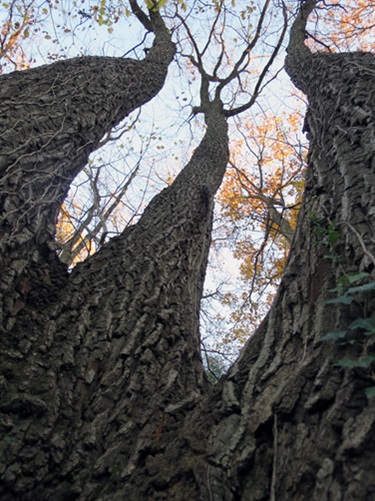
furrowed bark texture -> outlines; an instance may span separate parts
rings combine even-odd
[[[51,280],[64,281],[64,275],[55,260],[53,249],[54,245],[55,224],[60,206],[68,191],[71,181],[86,164],[89,156],[98,146],[100,139],[131,112],[147,102],[158,93],[163,86],[169,65],[176,51],[168,32],[158,15],[154,14],[155,41],[146,58],[141,61],[129,59],[102,57],[83,57],[64,61],[23,72],[16,72],[1,77],[0,100],[0,241],[1,263],[0,325],[8,329],[14,315],[25,304],[25,297],[33,287],[34,280],[40,285],[44,276],[47,296]],[[53,262],[52,279],[50,271]]]
[[[375,457],[375,400],[367,400],[364,389],[373,385],[372,369],[339,369],[332,364],[342,358],[358,360],[374,352],[374,342],[370,336],[365,340],[359,336],[355,345],[323,342],[319,338],[331,331],[347,331],[353,321],[366,316],[374,318],[375,303],[374,292],[359,294],[351,305],[327,304],[327,300],[335,296],[329,292],[343,275],[367,271],[374,281],[375,190],[375,55],[360,52],[348,54],[312,54],[304,45],[305,20],[316,3],[310,1],[305,4],[292,30],[286,67],[295,84],[307,94],[310,103],[306,123],[310,139],[309,162],[304,199],[297,229],[284,277],[271,311],[249,343],[219,389],[224,409],[232,407],[232,412],[224,413],[208,439],[207,460],[207,499],[280,500],[345,500],[372,499],[375,495],[375,481],[372,469]],[[339,237],[329,246],[328,228],[330,224],[338,231]],[[224,470],[232,497],[223,488]]]
[[[365,388],[373,385],[373,370],[360,368],[339,369],[332,364],[341,359],[359,360],[374,353],[373,335],[364,340],[358,336],[355,345],[323,342],[319,339],[328,332],[347,331],[354,320],[367,317],[374,319],[375,301],[373,292],[359,294],[353,304],[327,304],[335,295],[328,290],[337,287],[340,276],[366,271],[374,281],[375,193],[375,54],[357,53],[348,54],[316,54],[307,59],[298,59],[292,73],[296,84],[308,94],[309,108],[306,124],[310,139],[309,160],[304,199],[297,230],[283,280],[270,313],[257,333],[249,341],[240,358],[223,383],[222,395],[228,395],[234,411],[220,422],[212,433],[213,451],[207,458],[210,465],[211,490],[218,493],[213,499],[274,500],[345,500],[372,499],[375,495],[375,481],[372,468],[375,458],[375,401],[366,399]],[[223,466],[228,476],[228,484],[234,492],[233,498],[219,495],[222,490]],[[333,225],[339,236],[332,246],[328,245],[329,225]],[[288,60],[289,69],[295,61]]]
[[[219,103],[205,104],[207,132],[188,165],[171,186],[154,198],[139,223],[108,243],[96,255],[74,269],[61,286],[35,282],[35,290],[47,288],[50,296],[39,304],[30,291],[7,334],[2,337],[2,370],[0,492],[3,500],[200,500],[204,501],[317,500],[369,500],[375,497],[374,462],[375,402],[366,398],[364,389],[373,384],[368,368],[334,368],[333,361],[373,353],[372,339],[351,346],[319,341],[329,331],[345,330],[357,318],[374,315],[374,292],[360,294],[352,305],[327,304],[331,289],[343,273],[366,271],[374,276],[373,242],[374,238],[375,110],[375,57],[371,54],[310,54],[302,47],[295,30],[304,30],[304,18],[298,17],[292,32],[287,67],[295,83],[309,96],[310,108],[306,123],[310,136],[310,153],[304,201],[287,268],[272,309],[226,377],[212,388],[204,377],[199,352],[198,311],[210,237],[213,196],[220,183],[228,159],[226,123]],[[333,222],[340,236],[327,247],[327,228]]]
[[[210,241],[213,197],[223,177],[228,160],[227,126],[219,105],[212,103],[206,112],[207,132],[189,163],[171,186],[155,197],[136,226],[127,229],[122,236],[114,239],[91,259],[75,268],[64,288],[55,292],[56,299],[35,313],[35,304],[27,304],[18,313],[2,366],[6,375],[5,389],[7,396],[0,408],[9,418],[5,444],[6,469],[3,473],[2,499],[64,499],[77,496],[83,499],[113,499],[127,495],[134,499],[147,494],[147,482],[135,486],[127,479],[147,461],[147,470],[158,471],[152,457],[162,448],[158,445],[166,422],[173,428],[174,422],[197,402],[208,385],[202,367],[198,329],[199,307]],[[33,313],[35,317],[30,327],[30,317]]]

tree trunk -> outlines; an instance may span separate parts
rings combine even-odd
[[[309,11],[302,10],[292,30],[287,67],[294,81],[309,96],[310,108],[307,123],[311,137],[305,196],[285,275],[269,314],[229,372],[215,387],[206,381],[199,352],[198,312],[210,238],[213,198],[224,173],[228,158],[226,122],[219,101],[204,105],[207,131],[191,160],[173,184],[154,198],[138,223],[114,239],[60,282],[36,276],[30,286],[20,283],[17,293],[23,297],[1,339],[2,345],[1,456],[1,495],[3,500],[147,500],[253,501],[258,500],[371,500],[375,494],[375,482],[373,474],[375,423],[374,401],[367,398],[364,389],[372,384],[370,367],[338,368],[332,363],[343,358],[358,360],[374,348],[370,336],[362,336],[360,329],[352,331],[357,344],[322,343],[321,337],[331,331],[345,331],[355,319],[373,315],[374,292],[359,291],[350,305],[326,303],[341,275],[367,271],[374,274],[373,240],[375,227],[372,200],[374,195],[375,95],[371,82],[375,73],[374,54],[309,54],[298,39]],[[54,156],[65,150],[63,138],[53,146]],[[8,260],[19,258],[14,246],[4,255]],[[28,173],[16,183],[28,187]]]
[[[89,156],[97,147],[102,137],[134,110],[152,99],[163,87],[169,65],[175,53],[175,47],[170,39],[170,35],[158,13],[151,13],[150,25],[155,33],[155,40],[145,59],[139,60],[104,57],[84,57],[67,60],[23,72],[15,72],[1,77],[0,103],[0,194],[0,270],[2,279],[0,301],[0,325],[9,330],[15,313],[25,302],[25,294],[37,284],[40,289],[45,282],[45,295],[49,296],[51,282],[64,283],[65,276],[55,257],[55,228],[58,212],[73,179],[86,164]]]

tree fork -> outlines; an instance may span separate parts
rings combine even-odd
[[[77,466],[83,459],[93,472],[93,479],[87,478],[88,470],[81,470],[73,483],[83,499],[97,496],[98,485],[94,479],[108,475],[111,479],[110,485],[123,481],[139,464],[152,443],[158,451],[157,443],[169,422],[195,405],[209,386],[202,367],[199,337],[199,307],[209,249],[214,195],[221,182],[228,160],[227,124],[220,105],[212,102],[205,110],[207,129],[204,137],[187,166],[171,185],[154,198],[137,224],[109,242],[95,255],[76,267],[70,275],[66,285],[52,304],[39,311],[31,334],[22,352],[18,351],[33,309],[29,304],[19,312],[12,339],[19,338],[18,349],[14,350],[8,344],[6,367],[14,369],[12,357],[20,355],[17,371],[20,376],[16,382],[7,381],[8,398],[3,406],[4,412],[18,415],[19,420],[12,429],[14,440],[26,443],[31,439],[43,452],[42,469],[33,461],[24,469],[19,463],[16,472],[10,465],[4,478],[15,494],[34,497],[64,499],[69,489],[64,482],[65,476],[74,477]],[[26,415],[31,424],[27,433],[21,428]],[[40,366],[45,374],[42,385],[40,381]],[[120,443],[116,434],[124,434],[124,441]],[[34,420],[43,425],[43,434],[38,428]],[[70,437],[66,437],[65,429],[70,429]],[[9,463],[17,462],[18,453]],[[18,478],[14,486],[14,473]]]

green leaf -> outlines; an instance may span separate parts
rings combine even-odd
[[[329,300],[326,301],[327,304],[346,304],[348,305],[352,303],[354,299],[353,297],[343,296],[339,296],[339,297]]]
[[[339,258],[337,257],[339,256],[332,254],[327,255],[329,254],[322,256],[326,259],[332,260],[336,260]]]
[[[348,331],[337,331],[335,332],[330,332],[325,335],[321,338],[321,341],[329,341],[333,340],[342,339],[346,336],[347,332]]]
[[[365,292],[375,290],[375,282],[371,282],[360,286],[354,287],[349,288],[347,292],[349,294],[353,294],[359,292]]]
[[[369,355],[364,358],[362,358],[363,361],[368,363],[370,366],[375,360],[375,356],[373,355]]]
[[[360,280],[369,276],[369,274],[365,272],[360,272],[352,275],[348,275],[344,278],[346,278],[348,283],[351,284],[352,284]]]
[[[150,10],[154,12],[156,12],[158,11],[160,6],[160,2],[159,2],[155,0],[146,0],[146,5],[149,11]]]
[[[347,359],[343,359],[339,360],[333,364],[333,365],[337,367],[348,368],[358,367],[363,368],[368,368],[375,360],[375,356],[368,356],[360,360]]]
[[[332,365],[335,367],[355,367],[358,365],[356,365],[358,361],[350,359],[341,359],[339,360]]]
[[[375,397],[375,386],[371,386],[373,387],[369,387],[365,389],[365,392],[368,399],[371,399]]]
[[[348,276],[345,276],[341,277],[338,281],[339,288],[340,287],[346,287],[349,282]]]
[[[336,230],[331,230],[333,229],[329,228],[328,239],[329,243],[332,244],[336,242],[339,238],[340,237],[340,233]]]
[[[375,334],[375,321],[373,318],[369,317],[370,318],[359,318],[353,321],[349,327],[352,330],[357,329],[361,329],[365,330],[367,335]]]

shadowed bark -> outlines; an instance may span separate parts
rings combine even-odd
[[[256,334],[250,340],[222,385],[223,402],[228,400],[235,410],[222,420],[211,434],[214,452],[208,451],[208,468],[218,493],[214,499],[231,499],[219,494],[222,489],[223,466],[227,473],[229,485],[236,494],[233,499],[253,500],[268,499],[276,500],[335,499],[345,500],[370,499],[374,496],[375,486],[371,465],[374,461],[375,401],[366,399],[365,388],[374,385],[371,366],[364,369],[339,369],[332,364],[341,359],[362,360],[374,352],[374,342],[370,336],[365,339],[357,329],[356,344],[327,343],[320,340],[327,332],[348,330],[353,321],[366,316],[372,317],[375,308],[373,292],[359,294],[351,305],[326,303],[334,295],[328,291],[345,275],[366,272],[374,279],[374,257],[375,215],[373,209],[375,170],[375,90],[372,84],[375,73],[375,55],[367,53],[312,54],[304,44],[306,19],[317,2],[307,1],[301,10],[291,31],[286,68],[294,83],[308,95],[309,110],[306,122],[310,140],[308,167],[303,205],[284,277],[271,310]],[[329,245],[330,233],[330,224],[338,233]]]
[[[375,89],[368,83],[375,72],[375,57],[371,54],[311,54],[298,34],[315,3],[308,1],[296,20],[291,35],[287,65],[294,82],[306,92],[310,103],[308,119],[310,150],[304,201],[284,278],[270,312],[226,377],[212,388],[205,378],[199,352],[198,314],[210,238],[213,197],[221,181],[228,159],[226,115],[219,100],[201,103],[207,126],[205,137],[176,181],[153,199],[138,224],[124,231],[59,283],[36,278],[2,337],[1,445],[2,449],[0,494],[4,500],[124,500],[307,500],[344,500],[373,499],[375,492],[373,472],[375,425],[374,400],[368,400],[363,389],[373,384],[370,368],[334,368],[333,361],[374,352],[371,335],[361,345],[358,331],[356,345],[321,343],[321,337],[329,331],[345,330],[357,318],[374,315],[374,293],[360,293],[352,305],[328,304],[329,291],[344,273],[373,272],[374,211]],[[339,235],[330,241],[327,227],[334,226]],[[18,258],[8,250],[8,260]],[[38,300],[40,291],[49,293]]]
[[[208,385],[201,362],[198,326],[200,301],[210,241],[213,203],[213,197],[221,182],[228,160],[227,127],[220,102],[207,103],[205,115],[208,130],[191,160],[172,185],[154,198],[138,223],[103,247],[97,254],[73,270],[65,287],[51,290],[54,300],[40,308],[32,300],[19,311],[12,331],[13,337],[7,348],[8,361],[5,365],[11,373],[15,369],[12,359],[20,357],[17,382],[7,379],[8,397],[1,409],[6,412],[19,415],[20,421],[12,427],[13,440],[19,443],[31,440],[34,452],[39,451],[39,463],[33,459],[27,467],[27,476],[20,465],[6,469],[5,479],[9,489],[24,496],[61,499],[79,492],[83,498],[98,499],[98,486],[113,499],[113,485],[124,481],[139,464],[145,452],[159,440],[166,416],[185,411],[194,405]],[[25,330],[33,313],[36,317],[32,335],[24,346]],[[26,431],[21,426],[26,416],[38,422]],[[24,456],[17,451],[10,463]],[[88,469],[76,469],[83,460]],[[112,479],[103,484],[102,476]]]

